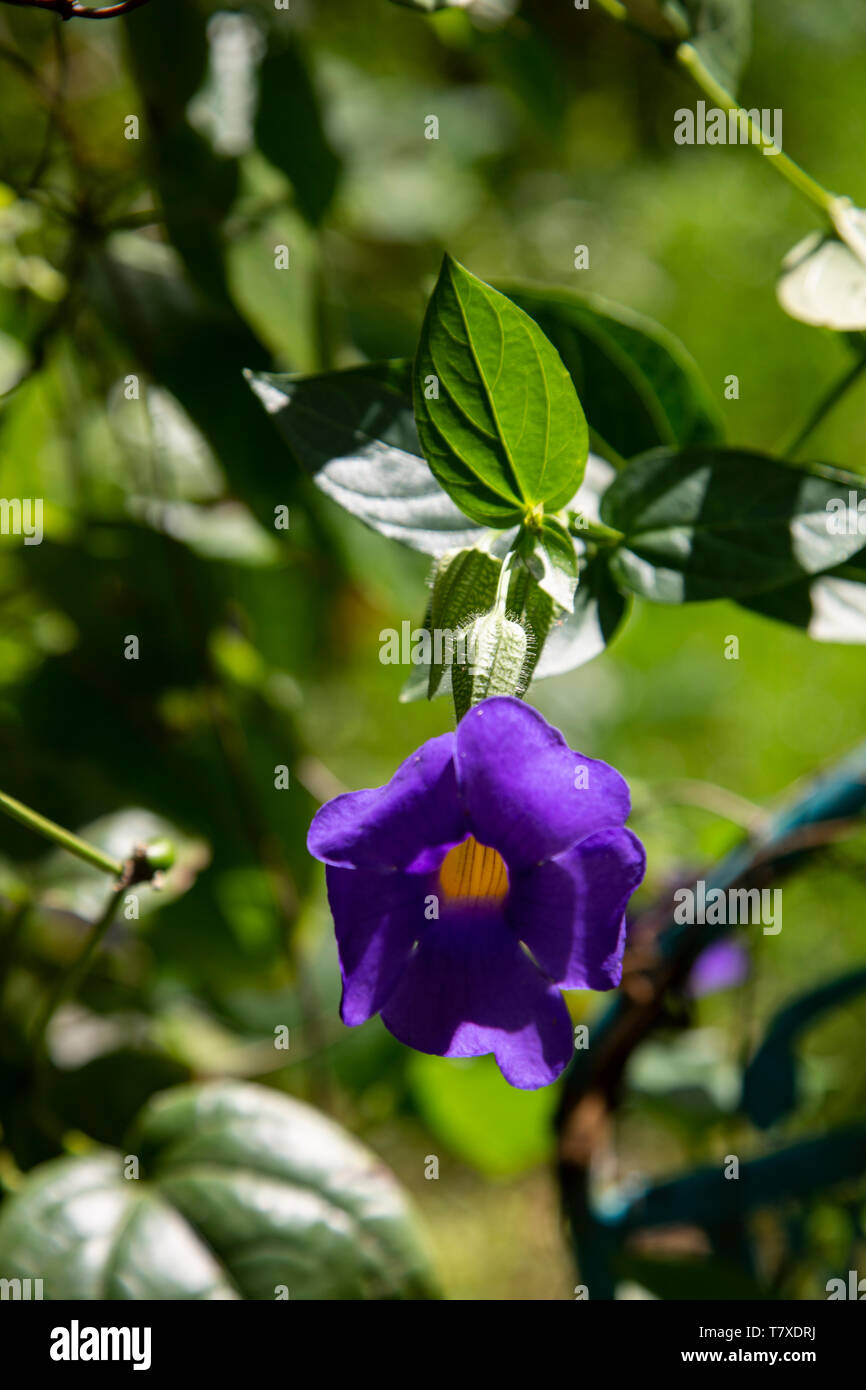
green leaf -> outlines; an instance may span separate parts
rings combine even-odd
[[[599,298],[565,291],[505,287],[509,296],[532,317],[555,346],[572,377],[592,429],[624,459],[659,445],[717,443],[722,433],[719,412],[696,363],[673,335],[647,318]]]
[[[338,183],[341,165],[327,138],[323,125],[318,97],[303,49],[296,41],[277,43],[272,38],[259,73],[260,98],[255,127],[256,144],[267,159],[288,177],[293,187],[298,208],[311,226],[318,227],[329,209]]]
[[[662,603],[744,596],[792,583],[842,564],[862,548],[856,506],[865,495],[852,475],[817,465],[805,468],[787,466],[764,455],[737,450],[704,448],[683,451],[657,450],[641,457],[616,477],[602,500],[601,520],[623,532],[626,539],[610,560],[615,579],[635,592]]]
[[[172,28],[170,61],[167,61],[166,36],[160,15],[148,6],[139,14],[134,33],[128,30],[128,50],[132,72],[139,90],[143,132],[146,136],[146,154],[161,201],[168,239],[183,259],[187,272],[214,305],[227,303],[227,294],[221,228],[238,192],[238,160],[216,154],[207,139],[191,127],[188,118],[190,104],[205,78],[208,60],[207,30],[202,16],[192,5],[176,9]]]
[[[681,17],[686,24],[690,42],[710,75],[731,93],[735,95],[742,71],[748,59],[751,47],[752,17],[752,0],[666,0],[665,10]]]
[[[408,386],[409,368],[402,363],[393,363],[303,378],[284,374],[246,372],[247,379],[299,462],[323,492],[370,527],[417,550],[435,555],[474,541],[481,531],[457,508],[432,475],[421,453],[411,404],[402,387]]]
[[[412,1095],[432,1133],[457,1157],[488,1175],[503,1176],[523,1172],[543,1162],[549,1153],[551,1128],[556,1101],[556,1088],[548,1087],[532,1092],[515,1090],[505,1082],[492,1057],[453,1060],[414,1053],[409,1064],[409,1079]]]
[[[571,379],[560,358],[537,324],[510,300],[446,257],[425,318],[414,373],[415,414],[422,448],[435,476],[464,513],[479,523],[504,529],[537,509],[557,510],[574,495],[582,479],[588,452],[587,425]]]
[[[797,1101],[796,1061],[793,1049],[801,1033],[828,1011],[846,1003],[866,990],[866,969],[859,969],[828,982],[794,1000],[777,1013],[771,1022],[764,1040],[746,1068],[743,1080],[742,1108],[752,1122],[762,1128],[767,1128],[783,1118],[795,1108]]]
[[[525,532],[520,543],[520,552],[542,591],[549,594],[559,609],[572,613],[574,609],[574,597],[578,582],[578,560],[573,539],[565,527],[557,519],[546,517],[540,532]]]
[[[125,1156],[111,1151],[50,1162],[34,1170],[0,1210],[0,1265],[6,1278],[41,1277],[48,1300],[246,1299],[273,1300],[284,1285],[291,1300],[409,1299],[435,1297],[410,1212],[394,1179],[377,1158],[328,1119],[301,1102],[266,1088],[242,1083],[220,1082],[165,1091],[145,1106],[125,1153],[140,1159],[140,1177],[124,1177]]]

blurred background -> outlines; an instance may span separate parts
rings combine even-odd
[[[688,80],[603,14],[531,0],[506,25],[482,27],[457,10],[426,18],[385,0],[292,0],[291,6],[156,0],[125,20],[91,24],[0,6],[0,495],[45,500],[43,544],[0,537],[0,787],[62,823],[113,846],[168,827],[181,858],[162,898],[143,892],[141,920],[119,922],[79,997],[52,1032],[53,1092],[37,1106],[26,1086],[25,1034],[40,994],[75,955],[105,887],[100,875],[49,852],[12,821],[0,824],[1,1181],[60,1151],[116,1142],[146,1096],[188,1077],[254,1078],[313,1102],[361,1137],[391,1165],[422,1211],[444,1295],[464,1299],[570,1299],[576,1279],[558,1213],[551,1132],[557,1091],[513,1092],[490,1059],[461,1063],[410,1053],[376,1021],[349,1031],[338,1020],[339,974],[321,869],[306,857],[305,834],[316,804],[340,789],[380,784],[422,740],[451,726],[448,702],[397,703],[408,669],[379,663],[380,631],[423,618],[427,564],[343,514],[303,478],[242,378],[242,368],[307,371],[411,354],[444,249],[488,282],[529,280],[594,293],[649,315],[680,337],[705,374],[731,442],[771,450],[794,434],[807,408],[848,365],[841,340],[785,318],[773,291],[781,257],[815,225],[814,215],[755,149],[676,147],[673,111],[696,100]],[[788,785],[857,743],[863,719],[862,655],[721,602],[670,609],[638,603],[614,646],[586,667],[534,686],[530,697],[576,748],[615,763],[634,786],[633,826],[650,851],[644,903],[725,852]],[[633,1058],[608,1179],[638,1184],[728,1152],[761,1154],[769,1139],[733,1114],[740,1063],[783,1000],[858,962],[866,843],[854,837],[785,886],[784,930],[742,960],[736,985],[696,998],[681,1026],[657,1033]],[[784,147],[829,188],[866,202],[866,12],[858,1],[760,0],[743,104],[784,110]],[[866,1098],[866,1006],[854,1000],[806,1036],[801,1105],[772,1141],[861,1116]],[[859,1198],[811,1203],[800,1245],[779,1264],[786,1296],[814,1297],[857,1256]],[[865,381],[810,440],[809,456],[863,472]],[[770,1266],[784,1245],[784,1218],[765,1217],[762,1237]],[[573,995],[574,1021],[591,1021],[606,1001]],[[574,270],[574,245],[589,245],[590,268]],[[272,1046],[277,1025],[292,1033],[287,1054]],[[723,399],[728,374],[740,377],[740,399]],[[273,529],[276,506],[289,507],[289,531]],[[427,1155],[440,1157],[439,1180],[424,1178]],[[723,658],[730,634],[739,636],[739,661]],[[139,637],[139,660],[124,658],[127,636]],[[425,139],[427,116],[439,117],[439,140]],[[289,789],[275,789],[275,768],[289,769]],[[277,247],[288,247],[289,269],[275,270]]]

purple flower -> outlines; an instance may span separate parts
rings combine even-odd
[[[750,968],[750,955],[741,942],[728,938],[723,938],[708,946],[697,958],[686,982],[686,993],[694,999],[741,984],[748,976]]]
[[[356,1026],[380,1011],[385,1025],[400,1041],[423,1052],[458,1058],[494,1053],[505,1078],[515,1087],[536,1088],[555,1080],[573,1053],[572,1025],[560,989],[609,989],[620,983],[627,900],[644,875],[643,845],[624,826],[630,803],[627,783],[611,766],[573,752],[539,712],[514,697],[491,697],[469,710],[455,731],[427,741],[404,763],[385,787],[340,795],[318,811],[307,838],[311,854],[326,863],[329,900],[335,923],[343,982],[341,1013],[344,1023]]]

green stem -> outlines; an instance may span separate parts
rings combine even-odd
[[[717,105],[728,111],[741,112],[741,124],[747,128],[753,143],[760,147],[765,147],[772,142],[766,141],[760,128],[727,90],[719,84],[705,66],[695,48],[689,43],[680,43],[675,52],[676,60],[690,75],[703,92]],[[773,166],[794,187],[831,219],[839,198],[825,189],[790,158],[780,150],[770,158]]]
[[[115,877],[120,877],[123,872],[123,864],[41,815],[4,793],[0,791],[0,810],[12,818],[88,863]]]
[[[788,458],[792,458],[808,438],[866,370],[866,356],[856,362],[851,369],[822,396],[816,404],[803,426],[789,444],[781,452]]]
[[[713,76],[705,66],[698,52],[690,42],[684,41],[673,47],[672,43],[634,23],[626,6],[619,0],[595,0],[596,4],[615,20],[653,42],[662,53],[674,53],[676,60],[689,74],[698,87],[718,106],[728,111],[741,112],[741,123],[748,131],[751,141],[760,148],[773,142],[766,141],[760,128],[734,98]],[[786,180],[833,221],[839,198],[825,189],[780,149],[772,158],[773,166]]]
[[[47,1032],[52,1019],[60,1005],[77,991],[78,987],[86,975],[95,954],[107,933],[126,890],[126,884],[122,884],[114,889],[101,916],[93,926],[89,937],[81,954],[69,970],[57,981],[46,1002],[35,1026],[33,1037],[33,1049],[36,1056],[41,1055],[44,1049]]]
[[[567,528],[571,535],[587,541],[592,541],[598,544],[610,546],[619,545],[624,539],[624,533],[620,531],[592,521],[578,512],[569,512],[567,520]]]
[[[663,42],[658,34],[645,29],[633,19],[626,5],[619,0],[594,0],[594,4],[606,12],[611,18],[620,23],[639,38],[645,39],[657,47]],[[683,27],[682,37],[685,37],[685,31]]]

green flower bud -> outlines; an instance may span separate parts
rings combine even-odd
[[[145,846],[145,854],[148,865],[155,871],[168,871],[174,864],[176,857],[175,847],[169,839],[163,838],[151,842]]]
[[[529,648],[529,637],[521,623],[508,618],[498,605],[493,610],[473,620],[458,635],[460,650],[452,668],[452,684],[455,707],[458,719],[472,706],[484,699],[496,695],[521,695],[526,687],[525,673]]]

